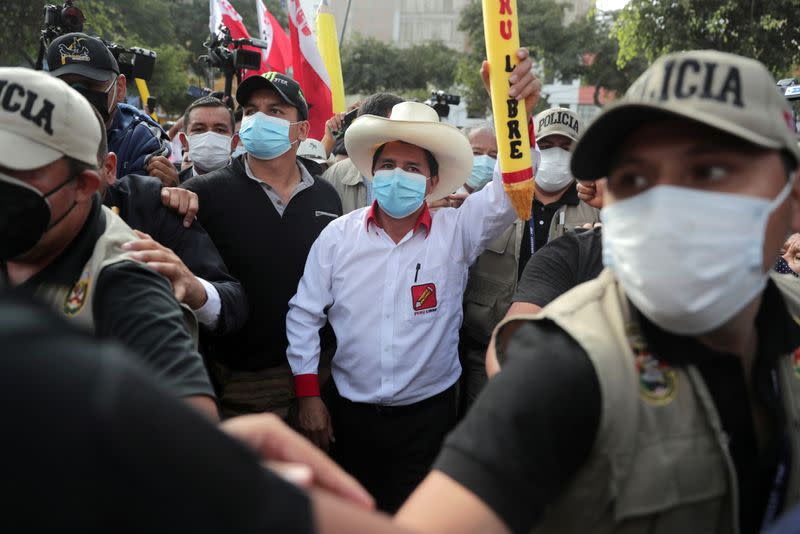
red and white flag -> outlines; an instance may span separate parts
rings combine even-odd
[[[269,48],[262,50],[262,71],[266,72],[271,71],[277,71],[285,74],[292,64],[291,45],[288,37],[283,29],[275,18],[265,7],[262,0],[256,0],[257,7],[260,38],[270,44]]]
[[[210,0],[210,13],[209,26],[212,34],[218,34],[220,23],[228,28],[232,39],[241,39],[245,38],[249,39],[250,35],[246,28],[240,15],[228,0]],[[253,46],[246,45],[241,48],[261,54],[261,49]],[[243,79],[258,72],[259,71],[245,71],[243,75]],[[262,60],[262,69],[263,67],[263,58]]]
[[[326,122],[333,114],[332,109],[331,84],[329,76],[316,44],[316,39],[300,5],[300,0],[289,0],[288,5],[290,38],[291,38],[293,77],[300,85],[309,107],[310,137],[319,140],[324,136]]]
[[[218,34],[220,24],[224,24],[229,30],[233,39],[250,38],[250,36],[242,21],[242,18],[228,0],[210,0],[210,14],[209,27],[212,34]]]

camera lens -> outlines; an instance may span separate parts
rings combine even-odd
[[[81,10],[74,6],[65,6],[61,13],[62,26],[70,32],[82,32],[85,18]]]

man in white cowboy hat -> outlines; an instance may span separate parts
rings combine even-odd
[[[468,139],[454,127],[440,122],[436,111],[422,103],[404,102],[394,105],[389,118],[366,114],[356,119],[344,135],[348,153],[359,171],[374,183],[375,203],[334,220],[321,234],[310,250],[305,270],[287,316],[288,357],[295,379],[300,428],[323,449],[331,446],[331,455],[374,495],[381,510],[395,511],[427,472],[456,416],[455,385],[461,372],[457,350],[463,292],[469,266],[488,243],[499,235],[516,217],[497,172],[493,182],[467,200],[459,210],[446,208],[431,214],[425,201],[443,198],[460,187],[470,175],[473,159]],[[332,363],[332,377],[321,396],[317,373],[320,349],[318,332],[328,319],[336,334],[337,350]],[[540,87],[525,51],[521,49],[516,82],[510,88],[509,95],[525,101],[529,110],[535,106]]]
[[[399,512],[398,520],[425,533],[584,533],[760,533],[800,500],[800,327],[797,321],[800,300],[779,275],[769,275],[787,232],[800,230],[800,185],[797,180],[799,155],[790,109],[765,66],[755,60],[713,50],[672,53],[657,60],[625,93],[590,124],[572,151],[571,172],[578,180],[608,179],[601,216],[604,270],[599,277],[572,289],[534,315],[511,317],[495,330],[496,350],[502,369],[488,384],[460,426],[448,438],[432,472]]]

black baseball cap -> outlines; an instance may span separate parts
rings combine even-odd
[[[238,86],[236,93],[236,99],[239,105],[243,107],[248,103],[249,99],[253,92],[259,89],[274,89],[281,97],[285,102],[298,109],[301,120],[307,120],[308,116],[308,106],[299,84],[293,79],[279,72],[271,71],[258,75],[254,75],[247,78]]]
[[[46,58],[51,75],[58,77],[68,74],[76,74],[97,81],[107,81],[119,74],[119,66],[112,53],[101,40],[82,33],[70,33],[53,40],[47,50]]]

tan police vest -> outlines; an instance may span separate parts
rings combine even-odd
[[[45,284],[36,289],[36,296],[51,303],[57,312],[61,313],[73,323],[94,334],[95,326],[93,307],[94,290],[99,276],[104,268],[121,261],[130,260],[130,253],[123,251],[120,245],[138,238],[131,228],[119,217],[106,207],[101,205],[101,216],[105,221],[105,230],[96,242],[91,256],[84,267],[78,280],[71,286]],[[188,307],[181,305],[185,322],[196,343],[199,333],[196,317]]]
[[[739,501],[736,474],[724,431],[710,394],[697,367],[672,368],[661,365],[648,351],[625,297],[610,271],[605,269],[597,279],[578,286],[528,319],[550,319],[572,336],[588,354],[596,370],[602,397],[602,410],[599,428],[591,455],[557,501],[546,509],[544,520],[535,533],[615,533],[638,534],[738,533]],[[779,359],[778,374],[789,428],[800,428],[800,369],[796,368],[792,354]],[[790,469],[783,510],[800,501],[800,462],[794,461]],[[793,459],[800,458],[797,430],[790,432]],[[789,310],[800,310],[800,300],[782,291]]]
[[[470,269],[468,281],[464,296],[464,332],[470,337],[483,345],[487,345],[492,332],[497,324],[507,313],[517,288],[518,281],[520,248],[526,222],[518,220],[498,238],[494,240],[478,258]],[[599,211],[581,201],[577,206],[564,205],[554,214],[549,233],[548,241],[565,234],[569,230],[588,224],[599,222]]]
[[[575,205],[562,205],[554,215],[550,227],[548,235],[548,242],[558,237],[563,235],[568,231],[587,224],[594,224],[600,222],[599,210],[590,206],[582,201]]]
[[[477,342],[486,345],[496,324],[505,316],[517,287],[520,246],[526,221],[517,220],[514,224],[507,228],[505,232],[489,244],[486,249],[477,259],[469,271],[468,280],[464,295],[464,332]]]

